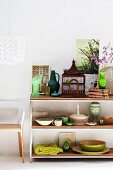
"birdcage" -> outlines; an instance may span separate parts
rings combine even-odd
[[[72,63],[72,65],[70,69],[68,70],[64,70],[64,73],[62,75],[62,95],[65,97],[80,97],[85,95],[85,74],[84,76],[83,71],[77,69],[76,65],[75,64],[75,60],[73,60]]]

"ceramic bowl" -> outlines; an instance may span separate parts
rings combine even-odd
[[[82,140],[84,141],[80,141],[79,144],[80,148],[84,151],[95,152],[99,152],[105,149],[106,147],[106,142],[98,140]]]
[[[45,126],[51,125],[50,124],[53,122],[53,118],[39,118],[35,120],[38,124]]]
[[[77,115],[78,114],[74,114],[69,117],[72,122],[76,125],[85,125],[88,121],[89,116],[81,114]]]

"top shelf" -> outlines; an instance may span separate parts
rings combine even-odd
[[[54,97],[48,96],[44,96],[32,97],[31,95],[30,100],[100,100],[104,101],[109,100],[113,100],[113,96],[111,96],[108,98],[89,98],[88,96],[79,98],[80,97],[74,98],[60,97]]]

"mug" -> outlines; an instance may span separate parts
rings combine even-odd
[[[53,123],[52,124],[56,126],[62,126],[62,119],[55,119]]]
[[[63,116],[62,118],[62,122],[65,126],[66,123],[68,123],[69,119],[67,116]]]

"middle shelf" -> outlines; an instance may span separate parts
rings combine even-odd
[[[76,126],[78,125],[74,126],[64,126],[66,125],[58,126],[51,125],[47,126],[42,126],[37,123],[38,122],[33,121],[32,124],[32,129],[113,129],[113,125],[98,125],[94,126],[82,125]]]

